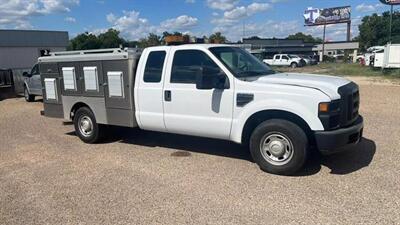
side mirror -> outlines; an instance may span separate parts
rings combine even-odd
[[[210,90],[215,88],[216,89],[229,89],[229,83],[227,82],[227,78],[225,74],[223,74],[218,68],[218,72],[214,69],[209,68],[205,67],[201,67],[198,71],[196,75],[196,88],[200,90]]]
[[[27,72],[23,72],[22,76],[25,77],[30,77],[30,74]]]

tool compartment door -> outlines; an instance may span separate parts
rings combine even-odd
[[[112,60],[108,61],[103,61],[102,64],[104,84],[104,94],[107,116],[108,124],[121,126],[125,126],[132,127],[137,125],[136,120],[134,116],[133,98],[133,88],[134,78],[133,74],[135,69],[133,63],[129,60]]]
[[[61,74],[59,73],[59,69],[57,63],[39,63],[40,76],[41,86],[43,89],[43,94],[44,112],[46,116],[51,117],[62,118],[64,117],[63,113],[61,93],[62,86],[61,85]]]
[[[83,81],[82,90],[83,95],[89,97],[103,97],[104,95],[104,86],[106,82],[107,81],[104,81],[102,65],[103,64],[99,61],[92,61],[88,62],[81,62],[79,68],[80,72],[81,72],[83,77],[82,80]]]
[[[115,60],[113,61],[103,61],[103,75],[105,90],[106,107],[110,108],[127,109],[132,109],[130,91],[131,84],[129,78],[129,74],[130,72],[128,66],[128,60]]]
[[[79,62],[60,62],[62,63],[58,63],[60,75],[61,77],[61,91],[62,95],[67,96],[73,96],[82,95],[83,76],[80,70],[80,66]]]

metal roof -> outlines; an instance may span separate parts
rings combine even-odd
[[[0,30],[0,47],[67,47],[69,41],[68,32],[64,31],[50,31],[28,30]]]
[[[133,49],[127,48],[123,49],[119,48],[113,48],[111,49],[106,49],[86,50],[70,51],[58,52],[54,52],[49,55],[51,56],[44,56],[39,58],[38,61],[39,63],[56,62],[93,61],[116,60],[126,59],[139,58],[141,54],[141,49]]]
[[[247,38],[249,39],[244,38],[243,41],[244,44],[250,44],[255,46],[272,47],[302,47],[306,46],[307,47],[313,46],[316,44],[314,43],[309,43],[305,42],[302,40],[282,39],[255,39]]]

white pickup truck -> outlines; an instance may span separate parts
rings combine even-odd
[[[265,59],[262,61],[268,65],[275,66],[289,66],[293,68],[300,67],[304,66],[305,63],[302,58],[296,55],[282,54],[275,54],[272,59]]]
[[[226,45],[188,44],[190,45],[149,47],[141,52],[137,51],[117,49],[79,52],[63,52],[40,58],[39,63],[44,90],[44,116],[63,118],[74,122],[76,134],[85,142],[92,143],[99,141],[108,124],[121,126],[136,127],[146,130],[183,134],[228,140],[248,146],[254,160],[262,170],[277,174],[292,174],[302,168],[311,146],[315,146],[323,153],[332,153],[357,143],[362,136],[363,120],[358,112],[359,104],[358,86],[349,80],[338,77],[314,75],[277,73],[246,51],[240,48]]]

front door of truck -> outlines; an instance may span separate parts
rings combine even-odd
[[[140,65],[138,68],[137,74],[143,74],[143,77],[139,77],[136,82],[135,95],[137,96],[136,101],[138,108],[136,112],[139,119],[140,126],[142,129],[159,131],[165,131],[164,119],[163,115],[164,111],[163,106],[163,91],[165,68],[166,60],[168,51],[168,47],[155,47],[150,51],[144,52],[142,56],[145,63]]]
[[[213,56],[200,49],[198,50],[177,50],[171,50],[169,61],[164,87],[164,118],[166,129],[170,132],[191,135],[217,138],[224,139],[228,139],[230,135],[234,94],[233,91],[233,81],[228,79],[230,85],[230,89],[222,89],[200,90],[196,88],[196,75],[198,68],[207,68],[211,71],[222,70],[217,64],[223,65],[217,60],[212,60]]]
[[[287,66],[290,65],[289,58],[288,56],[284,55],[282,55],[281,58],[281,65]]]
[[[30,82],[30,90],[31,94],[40,95],[42,95],[42,87],[40,78],[40,74],[38,65],[36,64],[31,71],[31,77],[29,78]]]

